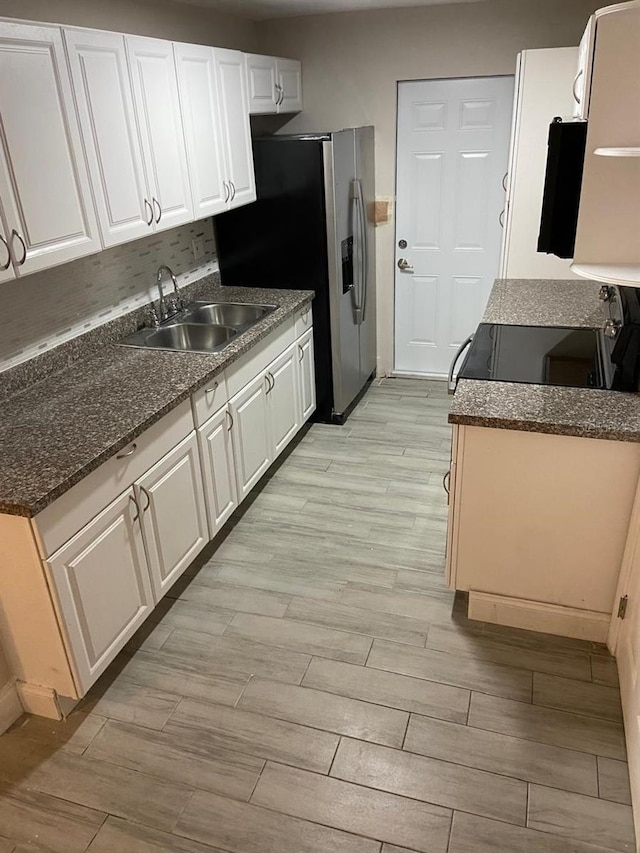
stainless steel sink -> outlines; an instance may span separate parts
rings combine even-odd
[[[211,353],[221,350],[235,337],[239,334],[239,330],[227,326],[197,323],[175,322],[153,329],[144,329],[126,338],[122,343],[127,346],[150,348],[177,351]]]
[[[234,303],[208,302],[193,302],[159,326],[141,330],[125,338],[120,344],[125,346],[176,351],[211,353],[220,351],[233,339],[275,310],[277,306]]]
[[[197,302],[189,304],[182,314],[185,322],[194,323],[203,323],[224,325],[242,329],[258,321],[273,311],[276,306],[268,305],[229,303],[215,303]]]

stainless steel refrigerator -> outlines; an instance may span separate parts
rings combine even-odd
[[[342,423],[376,369],[375,250],[372,216],[374,197],[374,136],[372,126],[330,133],[267,137],[253,141],[257,191],[257,202],[220,215],[214,221],[222,285],[314,290],[317,294],[313,304],[317,403],[316,420]]]

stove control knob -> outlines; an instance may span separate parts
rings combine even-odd
[[[604,323],[603,328],[603,332],[606,338],[615,338],[617,335],[621,324],[617,321],[611,319],[607,319]]]

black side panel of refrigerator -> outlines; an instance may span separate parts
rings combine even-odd
[[[329,421],[331,415],[333,398],[328,277],[326,217],[322,142],[313,140],[284,140],[256,139],[253,144],[257,194],[256,202],[213,218],[222,285],[307,290],[314,290],[316,294],[313,304],[315,365],[317,404],[315,420]]]

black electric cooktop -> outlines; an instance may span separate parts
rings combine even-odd
[[[465,359],[458,375],[459,379],[477,379],[562,386],[604,388],[610,387],[607,376],[608,371],[603,361],[603,344],[600,330],[490,324],[480,324],[474,336]]]

